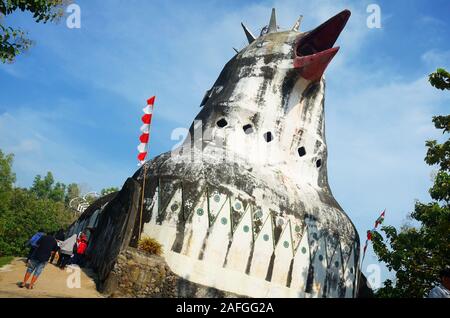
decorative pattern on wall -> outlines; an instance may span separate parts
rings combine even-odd
[[[164,247],[165,256],[169,264],[176,259],[175,254],[184,258],[183,270],[177,272],[177,265],[173,270],[181,276],[185,276],[195,282],[204,283],[204,279],[210,275],[194,269],[202,262],[208,270],[214,272],[231,272],[233,277],[250,278],[260,281],[261,286],[271,283],[263,295],[268,295],[277,286],[279,296],[316,297],[354,297],[356,265],[354,246],[347,244],[335,234],[330,234],[312,216],[299,221],[293,216],[266,210],[264,206],[257,206],[251,198],[234,194],[226,190],[208,185],[203,186],[200,196],[193,206],[187,207],[183,198],[183,183],[178,180],[161,178],[153,192],[153,197],[145,201],[145,209],[149,212],[150,220],[144,225],[143,234],[160,240]],[[217,288],[226,290],[217,279],[213,284]],[[252,295],[256,292],[252,290],[242,294]],[[239,285],[243,280],[237,279],[234,283]]]

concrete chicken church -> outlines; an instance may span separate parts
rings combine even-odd
[[[239,296],[260,297],[356,297],[359,280],[359,237],[354,225],[335,199],[328,184],[324,108],[325,84],[324,71],[340,48],[334,45],[350,17],[350,11],[344,10],[309,32],[300,31],[300,20],[289,30],[281,30],[277,23],[274,9],[269,23],[256,37],[242,24],[249,43],[226,64],[213,86],[207,91],[184,143],[174,151],[162,154],[147,162],[127,181],[120,192],[103,198],[92,205],[70,229],[74,232],[91,228],[89,265],[99,273],[102,288],[110,291],[119,290],[127,296],[127,286],[132,286],[132,295],[172,297],[182,296],[199,297]],[[152,237],[162,244],[165,253],[159,258],[136,254],[137,239],[144,236]],[[140,210],[144,176],[146,180],[142,216]],[[154,268],[161,268],[158,278],[150,271]],[[158,285],[156,292],[152,284]]]

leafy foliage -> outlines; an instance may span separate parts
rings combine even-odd
[[[64,185],[60,183],[53,185],[54,181],[53,176],[49,172],[44,179],[38,176],[35,181],[31,189],[14,188],[15,176],[12,169],[13,155],[5,155],[0,149],[0,256],[9,255],[20,256],[25,254],[27,250],[25,244],[33,234],[41,228],[48,232],[52,232],[70,225],[74,220],[74,214],[70,212],[64,203]]]
[[[111,187],[109,188],[105,188],[101,190],[101,196],[104,196],[111,193],[119,191],[119,188],[115,187]]]
[[[71,224],[74,220],[74,214],[69,211],[62,202],[56,202],[50,199],[40,199],[32,192],[22,189],[14,189],[11,199],[9,203],[9,207],[6,211],[2,211],[0,223],[0,255],[24,255],[28,249],[25,244],[35,232],[36,233],[40,227],[47,233],[56,231],[60,228],[64,228]]]
[[[0,149],[0,211],[5,209],[5,205],[8,201],[11,194],[11,191],[16,178],[14,172],[13,174],[12,169],[13,155],[5,155]]]
[[[153,238],[148,237],[144,237],[139,240],[138,245],[138,249],[146,252],[153,255],[158,255],[158,256],[162,255],[163,251],[162,245],[155,239]]]
[[[434,183],[429,192],[433,201],[429,203],[416,202],[414,211],[410,214],[411,218],[419,223],[419,227],[404,227],[399,231],[391,226],[385,226],[381,228],[385,235],[385,239],[378,233],[374,233],[373,238],[374,250],[380,260],[386,263],[389,270],[395,271],[396,275],[395,285],[391,280],[384,281],[384,286],[376,292],[379,297],[424,297],[439,279],[438,275],[440,270],[450,264],[450,207],[449,203],[450,197],[450,141],[439,143],[435,140],[425,142],[428,149],[425,162],[430,165],[437,165],[439,170],[434,179]],[[442,130],[444,135],[450,132],[450,116],[437,116],[432,119],[436,128]],[[438,79],[445,72],[438,72],[431,75],[430,80],[433,86],[443,89],[450,89],[448,85]]]
[[[6,255],[20,256],[25,255],[28,249],[25,244],[35,232],[42,228],[47,233],[54,232],[61,228],[65,228],[75,220],[75,216],[73,212],[69,207],[69,203],[73,198],[80,197],[80,187],[75,183],[67,185],[55,181],[51,172],[48,172],[44,178],[39,175],[35,177],[33,184],[29,189],[16,188],[14,185],[16,178],[12,168],[13,160],[13,154],[6,155],[0,149],[0,257]],[[116,190],[118,188],[107,188],[105,192]]]
[[[450,88],[450,73],[445,70],[446,69],[438,68],[437,71],[429,75],[429,81],[432,86],[439,89],[444,90],[449,90]]]
[[[67,189],[65,197],[65,204],[68,205],[72,199],[73,199],[80,196],[81,192],[79,187],[76,183],[72,183],[67,186]]]
[[[10,256],[3,256],[5,257],[0,257],[0,267],[2,267],[9,264],[9,263],[13,261],[14,257]]]
[[[17,29],[5,25],[4,21],[4,17],[13,13],[18,10],[30,12],[37,23],[45,23],[59,20],[64,15],[64,6],[71,2],[67,0],[0,0],[0,61],[12,63],[16,56],[30,48],[33,43],[33,41],[27,38],[27,33],[21,29]]]

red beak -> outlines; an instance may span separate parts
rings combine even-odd
[[[333,46],[346,24],[351,14],[349,10],[344,10],[315,29],[301,36],[296,45],[296,56],[294,60],[294,67],[299,69],[301,75],[306,79],[312,81],[316,81],[321,78],[326,68],[339,49],[339,47],[333,48]]]

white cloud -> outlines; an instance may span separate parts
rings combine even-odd
[[[442,51],[437,49],[431,49],[423,54],[421,57],[422,61],[426,63],[427,66],[430,66],[434,68],[440,67],[447,68],[450,66],[450,50],[446,51]]]
[[[3,151],[7,153],[15,153],[14,169],[18,175],[18,186],[29,186],[32,182],[34,176],[38,174],[42,175],[49,171],[53,172],[56,180],[68,183],[85,183],[98,190],[104,187],[115,186],[121,186],[125,180],[134,171],[114,162],[98,160],[98,154],[91,153],[86,149],[74,147],[71,142],[71,136],[52,123],[51,117],[56,115],[50,115],[45,112],[32,111],[24,108],[0,114],[0,144]]]

